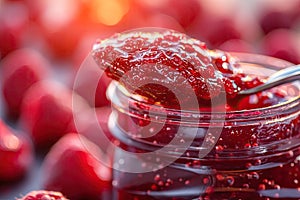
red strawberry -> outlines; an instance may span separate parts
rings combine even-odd
[[[15,181],[23,177],[26,173],[31,165],[33,159],[33,155],[31,145],[27,140],[13,132],[15,131],[8,127],[4,122],[0,121],[0,164],[1,162],[0,169],[0,182]]]
[[[73,121],[72,100],[72,91],[67,88],[63,85],[57,82],[53,81],[41,81],[32,86],[27,92],[23,102],[21,114],[21,123],[28,132],[32,138],[37,148],[46,150],[53,144],[61,137],[65,134],[71,131],[75,133],[76,129]]]
[[[55,2],[51,1],[36,1],[30,4],[35,4],[35,10],[36,20],[37,28],[44,40],[52,57],[53,56],[56,58],[60,59],[68,57],[72,55],[81,37],[87,30],[87,20],[85,26],[77,21],[75,19],[78,14],[80,7],[80,1],[74,1],[71,3],[66,0],[65,0]],[[64,11],[68,10],[68,12]]]
[[[191,28],[187,31],[188,33],[196,38],[200,38],[208,43],[209,48],[219,48],[220,45],[229,40],[236,39],[242,39],[244,35],[240,28],[232,17],[225,15],[226,16],[218,15],[214,14],[216,13],[207,13],[207,14],[203,16],[203,18],[198,19],[197,23],[194,23]]]
[[[264,33],[267,34],[272,31],[278,29],[290,29],[293,25],[293,24],[297,22],[297,15],[296,6],[290,6],[290,8],[271,8],[273,7],[264,8],[263,12],[261,12],[261,16],[259,16],[259,23]],[[291,4],[293,4],[292,1]]]
[[[158,27],[172,29],[177,31],[184,32],[184,28],[179,24],[179,22],[172,17],[165,14],[163,14],[160,12],[153,14],[147,17],[144,23],[145,23],[150,27]]]
[[[23,2],[9,2],[3,3],[1,1],[0,12],[0,58],[4,57],[5,56],[9,53],[21,47],[24,38],[24,34],[29,21],[29,17],[27,8],[24,6]]]
[[[20,49],[13,52],[3,59],[1,63],[2,72],[1,74],[3,86],[2,87],[3,96],[10,116],[15,117],[19,116],[20,111],[20,107],[25,94],[29,87],[40,80],[45,78],[48,65],[48,63],[46,59],[36,51],[32,49]]]
[[[82,199],[101,199],[102,193],[110,187],[111,175],[111,169],[103,164],[99,159],[103,159],[103,154],[96,145],[88,140],[84,137],[77,134],[68,134],[59,140],[53,147],[46,157],[43,165],[44,175],[44,188],[48,190],[54,190],[62,192],[69,198],[73,200]]]
[[[199,1],[195,0],[178,1],[176,0],[134,0],[133,3],[135,7],[134,7],[133,11],[140,10],[147,18],[151,18],[151,16],[153,16],[161,14],[171,18],[180,25],[185,28],[187,28],[198,18],[199,18],[202,13],[202,7]]]
[[[27,194],[21,198],[17,198],[17,200],[69,200],[65,197],[59,192],[51,191],[41,190],[39,191],[32,191]]]
[[[199,1],[195,0],[188,0],[184,2],[183,1],[173,0],[167,0],[165,4],[161,11],[175,18],[184,28],[188,28],[197,18],[201,17],[202,9],[202,7]],[[169,8],[172,7],[172,9]]]
[[[98,107],[106,106],[110,105],[110,102],[107,97],[106,92],[108,87],[111,82],[111,79],[109,78],[104,74],[103,75],[100,79],[97,85],[95,96],[95,106]]]
[[[299,36],[296,31],[294,31],[286,29],[276,29],[268,34],[264,37],[261,43],[261,48],[263,53],[267,55],[275,57],[289,61],[293,63],[300,63],[300,54],[298,48]]]
[[[92,63],[90,64],[85,66],[78,69],[73,85],[73,89],[87,101],[90,105],[94,107],[98,107],[110,105],[110,103],[106,96],[106,90],[108,86],[111,81],[102,70],[93,64]]]
[[[232,40],[228,40],[219,46],[219,49],[226,51],[237,52],[255,52],[254,47],[252,46],[247,42],[243,40],[239,39],[230,39]]]
[[[101,107],[94,109],[88,110],[81,112],[79,117],[83,117],[80,119],[76,120],[76,126],[80,134],[85,136],[88,139],[96,144],[96,145],[101,146],[102,149],[107,148],[107,144],[103,143],[106,142],[111,136],[111,134],[108,126],[108,122],[110,115],[112,111],[111,107],[106,106],[108,107]],[[82,120],[84,121],[77,121],[79,120],[83,119]],[[107,137],[104,140],[103,137]]]

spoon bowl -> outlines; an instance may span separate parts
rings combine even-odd
[[[238,93],[241,95],[248,95],[263,91],[280,85],[291,82],[296,81],[300,81],[300,64],[298,65],[294,65],[280,70],[268,77],[268,78],[265,83],[247,90],[242,90]]]

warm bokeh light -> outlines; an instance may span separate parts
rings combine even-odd
[[[3,140],[3,145],[4,145],[3,147],[8,150],[16,151],[20,148],[21,144],[19,139],[14,135],[8,135],[4,137],[6,138],[4,139]]]
[[[43,1],[42,6],[41,5],[42,9],[41,19],[40,19],[43,25],[50,30],[54,30],[59,29],[66,26],[75,16],[79,10],[78,3],[75,2],[77,1],[69,0],[61,0],[54,3],[50,0],[45,0],[47,1]]]
[[[129,10],[129,1],[127,0],[108,0],[110,1],[104,0],[95,0],[91,2],[92,14],[93,19],[106,25],[112,26],[117,24]]]

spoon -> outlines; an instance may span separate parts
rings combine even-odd
[[[298,65],[294,65],[283,69],[269,76],[266,82],[260,85],[250,89],[240,91],[238,94],[245,95],[253,94],[258,92],[263,91],[267,89],[281,85],[285,83],[291,82],[293,81],[300,80],[300,64]]]

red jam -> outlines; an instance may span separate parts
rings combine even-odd
[[[188,104],[194,99],[190,96],[196,95],[199,105],[200,110],[205,110],[211,108],[211,100],[219,98],[221,93],[225,93],[226,97],[230,99],[226,105],[226,110],[231,111],[231,110],[257,108],[269,106],[270,102],[273,97],[280,101],[284,100],[284,95],[277,91],[271,95],[270,93],[258,94],[258,99],[265,99],[258,103],[253,104],[250,100],[246,103],[247,99],[235,98],[239,91],[257,86],[264,82],[264,77],[249,76],[241,71],[239,65],[230,55],[224,52],[216,50],[208,50],[204,43],[190,38],[183,34],[171,31],[167,31],[160,33],[152,33],[132,32],[124,34],[116,35],[109,39],[102,41],[95,45],[94,57],[98,65],[105,69],[106,74],[126,87],[131,93],[140,95],[152,104],[161,105],[168,108],[180,109],[179,101],[176,94],[183,93],[184,97],[184,103]],[[195,109],[193,106],[188,109]]]
[[[126,200],[179,199],[260,199],[264,200],[277,199],[300,199],[300,111],[299,84],[295,83],[248,96],[237,95],[240,90],[251,88],[263,83],[265,77],[281,67],[286,67],[290,63],[280,62],[274,58],[243,54],[236,54],[237,59],[224,52],[208,50],[203,43],[179,33],[166,31],[154,34],[135,32],[118,35],[95,45],[93,57],[109,77],[117,81],[109,89],[114,112],[111,117],[109,125],[116,145],[114,169],[114,199]],[[193,104],[196,98],[198,108]],[[225,112],[212,112],[213,109]],[[186,105],[183,110],[182,103]]]

